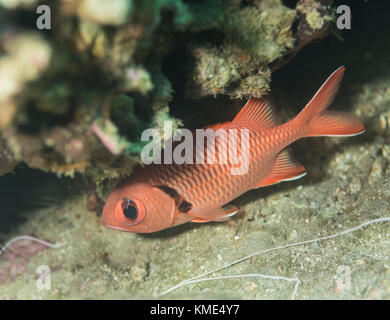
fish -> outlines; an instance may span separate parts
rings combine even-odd
[[[301,138],[320,136],[355,136],[365,132],[365,126],[353,115],[338,111],[327,111],[338,91],[345,69],[344,65],[332,73],[312,98],[296,117],[281,125],[268,98],[250,98],[233,120],[209,126],[212,130],[225,129],[247,129],[249,133],[249,152],[245,155],[249,161],[248,171],[242,175],[231,174],[230,170],[234,164],[230,160],[224,163],[182,164],[152,164],[141,167],[118,184],[107,198],[103,211],[103,226],[117,230],[138,233],[151,233],[189,222],[202,223],[212,221],[226,221],[232,218],[239,210],[228,203],[247,191],[301,178],[306,175],[306,169],[293,156],[290,145]]]

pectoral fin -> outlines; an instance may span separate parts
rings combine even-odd
[[[283,181],[289,181],[298,179],[306,175],[305,168],[296,160],[289,149],[285,149],[278,155],[272,169],[271,173],[264,179],[254,188],[257,188],[267,186],[279,183]]]
[[[190,221],[192,222],[203,223],[213,221],[219,221],[217,222],[227,221],[238,212],[238,210],[235,206],[229,205],[226,206],[218,208],[193,208],[188,214],[194,217],[194,219]]]

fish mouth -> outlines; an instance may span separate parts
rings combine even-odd
[[[101,224],[105,227],[116,230],[121,231],[128,232],[130,231],[122,227],[110,225],[104,222]]]

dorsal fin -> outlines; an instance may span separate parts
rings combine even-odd
[[[234,119],[233,122],[242,121],[250,121],[254,122],[261,127],[266,128],[271,128],[276,126],[280,123],[275,115],[274,108],[271,103],[267,98],[257,99],[259,98],[250,98],[248,101]]]
[[[298,179],[302,177],[306,174],[305,168],[294,158],[290,149],[288,147],[279,153],[272,168],[272,170],[268,176],[264,179],[257,185],[254,187],[257,188],[275,184],[284,181],[289,181]]]
[[[204,130],[209,129],[215,130],[214,131],[219,129],[232,122],[230,121],[225,121],[227,122],[212,124],[214,125],[209,125],[203,128]]]

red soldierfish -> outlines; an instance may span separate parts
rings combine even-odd
[[[363,133],[365,129],[361,122],[354,116],[341,112],[326,110],[334,99],[339,87],[345,68],[340,66],[327,80],[301,112],[293,119],[279,126],[271,106],[264,100],[251,98],[232,121],[212,126],[213,131],[222,128],[227,130],[245,128],[249,129],[249,168],[247,173],[242,175],[231,175],[231,162],[223,164],[154,164],[141,168],[120,183],[107,198],[103,213],[103,225],[117,230],[140,233],[150,233],[188,222],[226,221],[237,212],[237,208],[224,205],[249,190],[299,178],[306,174],[304,167],[294,159],[288,146],[298,139],[315,136],[351,136]]]

